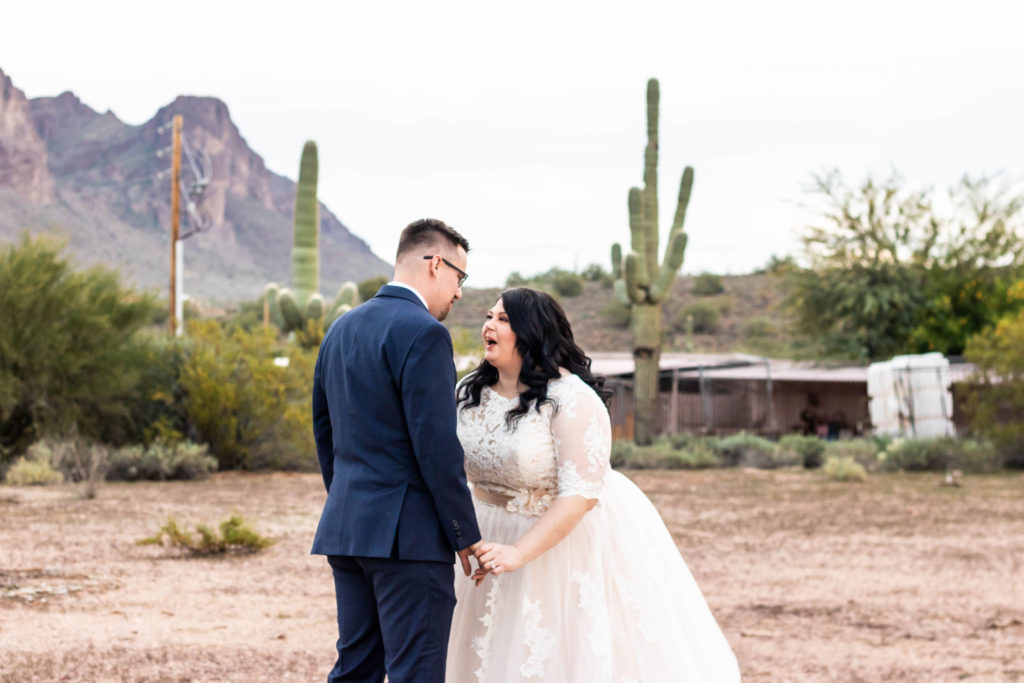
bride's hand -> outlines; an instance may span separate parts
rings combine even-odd
[[[525,562],[522,553],[516,546],[493,543],[485,543],[477,549],[475,554],[480,564],[482,569],[497,576],[503,573],[514,571],[522,567]]]

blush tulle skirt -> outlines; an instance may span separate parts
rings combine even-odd
[[[520,681],[556,681],[560,683],[659,683],[701,681],[724,683],[741,680],[736,658],[656,509],[639,488],[619,472],[608,473],[601,500],[562,542],[516,572],[487,578],[478,588],[456,568],[456,604],[449,643],[446,682],[451,683],[514,683]],[[523,535],[537,520],[474,499],[480,530],[485,540],[511,544]]]

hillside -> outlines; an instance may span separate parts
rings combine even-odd
[[[698,296],[692,293],[695,277],[679,276],[663,308],[666,336],[664,350],[681,351],[686,349],[684,310],[691,306],[702,305],[718,312],[718,322],[711,330],[694,333],[692,350],[708,352],[739,351],[784,357],[792,355],[796,350],[788,330],[789,318],[781,304],[784,296],[782,277],[771,274],[754,274],[739,276],[722,276],[723,293],[710,296]],[[585,351],[625,351],[630,349],[632,335],[621,317],[607,312],[615,307],[612,289],[597,282],[585,282],[583,294],[577,297],[558,297],[572,323],[578,341]],[[467,289],[446,322],[458,342],[460,338],[476,347],[484,315],[500,294],[500,288]]]
[[[212,164],[212,179],[197,207],[211,219],[212,228],[185,241],[185,292],[208,300],[235,301],[256,299],[268,281],[289,282],[291,273],[292,218],[295,182],[268,170],[260,156],[251,149],[232,120],[226,104],[216,98],[180,96],[139,127],[122,122],[111,112],[97,113],[68,91],[56,97],[30,99],[0,70],[0,241],[12,241],[24,230],[55,233],[67,240],[74,259],[84,265],[99,263],[119,268],[127,280],[141,287],[163,290],[169,277],[169,170],[170,120],[182,114],[187,143],[204,152]],[[331,297],[342,282],[391,273],[390,267],[321,203],[321,288]],[[183,157],[184,181],[188,182],[187,160]],[[183,206],[183,230],[189,227]],[[296,148],[296,173],[301,150]]]

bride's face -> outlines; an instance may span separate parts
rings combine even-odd
[[[506,368],[514,368],[516,364],[521,364],[522,360],[516,346],[516,336],[511,327],[501,299],[499,298],[495,305],[488,311],[481,331],[485,350],[484,357],[491,365],[500,370]]]

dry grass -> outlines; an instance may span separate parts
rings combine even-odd
[[[632,474],[660,509],[739,658],[746,681],[944,681],[949,680],[1024,681],[1024,478],[1019,475],[967,476],[962,488],[938,487],[936,475],[875,475],[865,484],[834,483],[815,472],[718,470]],[[75,486],[31,488],[0,487],[0,681],[257,681],[322,680],[334,658],[334,590],[325,561],[307,553],[324,496],[318,475],[223,475],[201,482],[110,484],[93,500],[83,499]],[[172,515],[184,523],[222,517],[236,511],[278,542],[259,554],[213,559],[177,559],[134,543]]]

